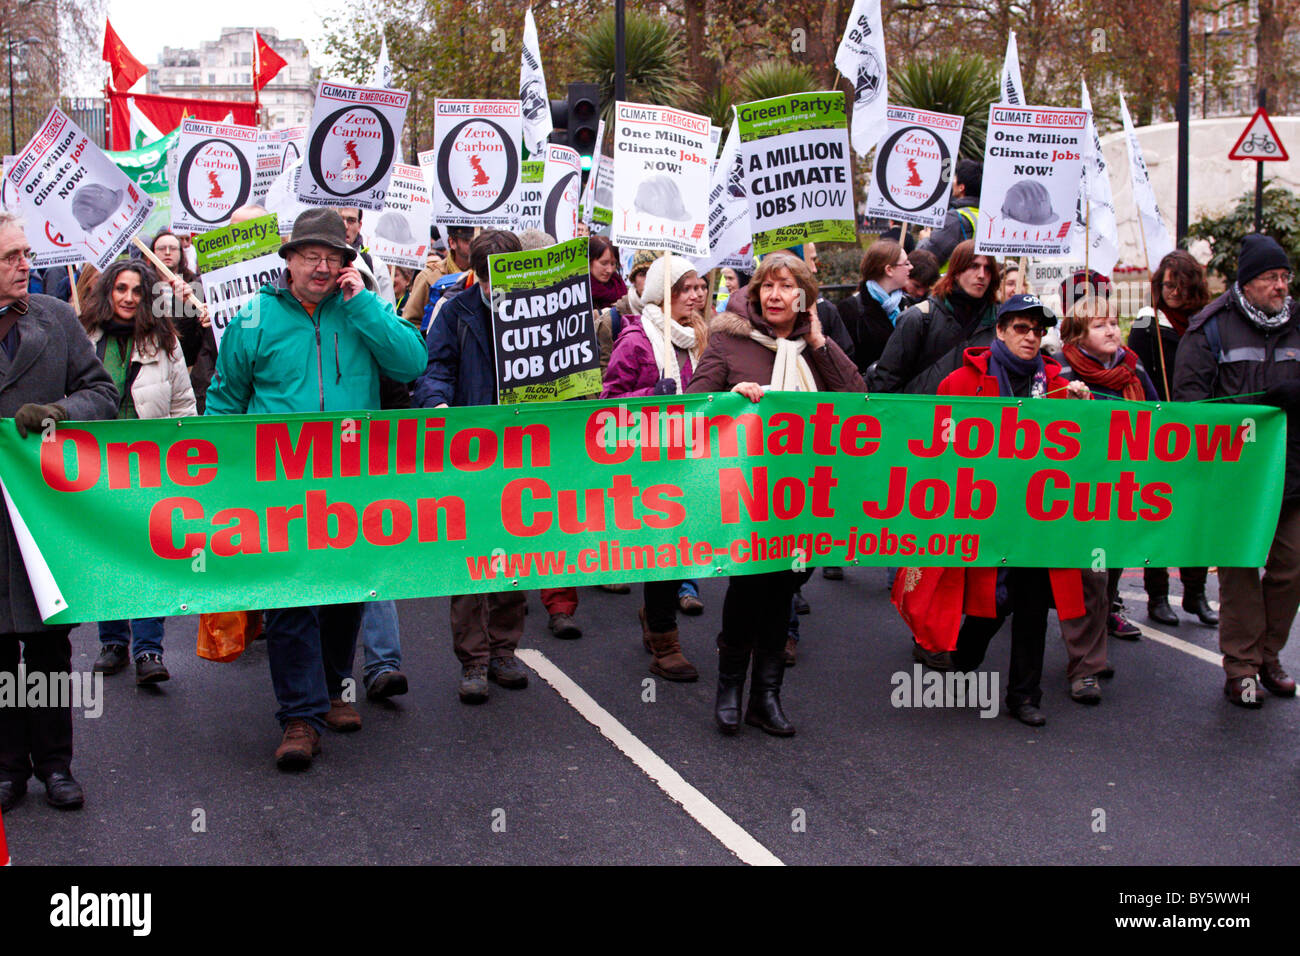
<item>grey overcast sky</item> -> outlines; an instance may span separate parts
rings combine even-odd
[[[157,62],[164,46],[196,48],[205,40],[217,40],[223,27],[274,27],[281,37],[300,38],[306,43],[314,65],[324,65],[320,49],[323,17],[345,7],[344,0],[223,0],[172,6],[138,0],[108,0],[108,17],[118,35],[133,54],[147,66]],[[145,81],[141,80],[135,89],[143,91]],[[171,11],[166,15],[159,15],[164,10]]]

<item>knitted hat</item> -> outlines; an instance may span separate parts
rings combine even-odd
[[[667,257],[664,253],[657,257],[647,273],[644,291],[640,297],[643,304],[648,303],[662,305],[664,300],[664,262]],[[689,272],[695,271],[692,261],[682,256],[672,255],[671,285],[675,285]]]
[[[1237,284],[1243,285],[1262,274],[1275,269],[1293,270],[1285,251],[1278,242],[1271,237],[1261,233],[1250,233],[1243,238],[1238,259]]]
[[[632,266],[629,272],[629,276],[635,276],[638,271],[646,272],[654,262],[658,256],[653,250],[640,250],[635,253],[632,263]]]

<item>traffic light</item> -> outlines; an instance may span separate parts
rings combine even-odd
[[[596,140],[600,112],[599,89],[596,83],[571,83],[568,87],[568,128],[569,136],[568,145],[579,153],[587,162],[589,167],[590,158],[598,147]]]
[[[580,154],[584,169],[590,169],[591,158],[597,147],[596,138],[599,121],[600,103],[598,85],[593,83],[570,83],[568,88],[566,100],[550,100],[553,130],[549,137],[548,142],[571,147]]]

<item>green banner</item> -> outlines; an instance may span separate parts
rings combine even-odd
[[[144,234],[150,236],[161,230],[170,228],[171,217],[170,202],[170,175],[169,160],[175,150],[180,130],[175,130],[166,136],[133,150],[117,151],[107,151],[106,155],[144,192],[150,195],[155,203],[141,230]]]
[[[233,223],[195,236],[193,242],[196,252],[199,271],[205,273],[227,266],[277,252],[281,246],[276,213],[237,223]]]
[[[775,97],[737,106],[737,117],[755,253],[761,254],[807,242],[856,242],[856,232],[845,98],[841,91],[826,91]]]
[[[561,400],[597,395],[601,392],[601,375],[589,284],[588,239],[581,237],[541,249],[489,256],[493,335],[500,405]]]
[[[807,565],[1134,567],[1153,566],[1260,566],[1278,521],[1284,467],[1285,416],[1276,408],[1235,405],[770,393],[758,404],[728,393],[706,396],[344,414],[62,423],[48,435],[20,439],[11,423],[0,424],[0,470],[29,569],[47,621],[62,623],[296,605],[751,573]]]

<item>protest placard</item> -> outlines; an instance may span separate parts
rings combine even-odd
[[[1284,482],[1285,412],[1275,407],[1213,404],[1028,401],[952,397],[917,402],[915,396],[768,392],[758,404],[734,393],[541,404],[524,413],[516,406],[63,423],[42,443],[0,428],[0,471],[27,567],[47,570],[35,597],[48,624],[273,607],[284,603],[286,581],[302,605],[786,571],[796,557],[807,565],[1089,568],[1101,553],[1113,566],[1260,566],[1274,537]],[[196,585],[193,560],[201,552],[208,574]],[[131,586],[105,587],[105,567]]]
[[[605,123],[602,118],[598,124],[596,146],[591,162],[589,172],[583,188],[582,196],[580,201],[579,214],[582,222],[590,226],[593,220],[594,198],[597,176],[597,172],[600,162],[604,139]]]
[[[737,123],[734,119],[732,126],[723,145],[721,157],[715,167],[709,195],[709,255],[695,260],[695,269],[702,274],[715,267],[736,267],[730,263],[741,250],[751,246],[751,236],[748,199],[745,187],[744,170],[740,152],[740,140]]]
[[[300,202],[297,196],[304,160],[300,159],[290,164],[272,183],[262,203],[267,210],[277,215],[278,227],[283,235],[290,235],[297,217],[310,207]]]
[[[590,174],[595,183],[592,193],[592,208],[589,228],[593,235],[609,236],[611,234],[613,217],[614,161],[612,156],[601,155],[597,164]]]
[[[1069,254],[1082,168],[1088,111],[1080,109],[990,104],[979,214],[975,237],[977,253],[999,256],[1010,255],[1061,256]]]
[[[548,147],[544,147],[540,153],[521,164],[521,183],[519,191],[519,215],[514,228],[519,232],[529,229],[543,229],[544,199],[543,181],[545,173],[545,158]],[[433,157],[433,153],[422,153],[420,157],[423,165],[426,156]],[[426,171],[432,169],[432,161],[425,167]]]
[[[232,211],[250,202],[257,163],[258,132],[256,128],[187,118],[182,121],[177,149],[180,156],[176,174],[171,183],[172,229],[182,232],[202,232],[229,222]]]
[[[68,116],[56,107],[16,158],[8,174],[9,182],[18,190],[29,233],[42,233],[56,249],[59,261],[41,260],[40,266],[70,264],[89,260],[102,270],[115,258],[141,229],[154,203]]]
[[[154,200],[154,206],[140,230],[148,236],[170,227],[171,221],[171,207],[170,184],[176,161],[176,153],[180,132],[178,128],[159,139],[132,150],[120,151],[109,151],[105,154],[144,192]]]
[[[272,214],[232,224],[195,236],[194,243],[199,269],[203,274],[205,293],[210,312],[213,333],[219,347],[225,330],[233,318],[264,284],[278,282],[284,269],[284,260],[279,256],[280,240],[276,215]]]
[[[437,225],[513,229],[521,214],[519,192],[520,180],[522,121],[521,103],[517,100],[479,100],[439,99],[435,101],[434,146],[430,160],[421,154],[421,165],[425,167]]]
[[[349,206],[378,211],[382,209],[393,164],[398,154],[410,94],[403,91],[346,85],[322,81],[319,86],[312,117],[304,166],[298,186],[297,198],[306,205]]]
[[[543,198],[542,230],[559,242],[565,242],[577,236],[578,199],[581,181],[581,160],[579,154],[571,148],[552,144],[547,151],[542,188]]]
[[[888,131],[876,150],[868,191],[866,215],[935,227],[942,225],[946,215],[964,121],[963,117],[904,107],[888,106]]]
[[[283,129],[259,131],[257,147],[257,164],[250,202],[256,204],[262,203],[271,185],[288,167],[301,158],[306,145],[307,126],[297,126]]]
[[[839,241],[854,242],[856,235],[844,94],[834,90],[766,99],[738,106],[737,114],[754,249],[760,254],[808,242]]]
[[[599,355],[590,296],[588,242],[585,236],[542,249],[489,256],[494,349],[500,405],[562,400],[598,394],[601,389]]]
[[[666,250],[695,258],[709,253],[707,229],[710,150],[708,117],[665,107],[619,102],[615,103],[613,218],[611,237],[614,243],[646,249]]]
[[[369,239],[368,252],[389,265],[419,269],[424,267],[429,246],[432,206],[421,167],[404,164],[395,164],[384,208],[367,233]]]

